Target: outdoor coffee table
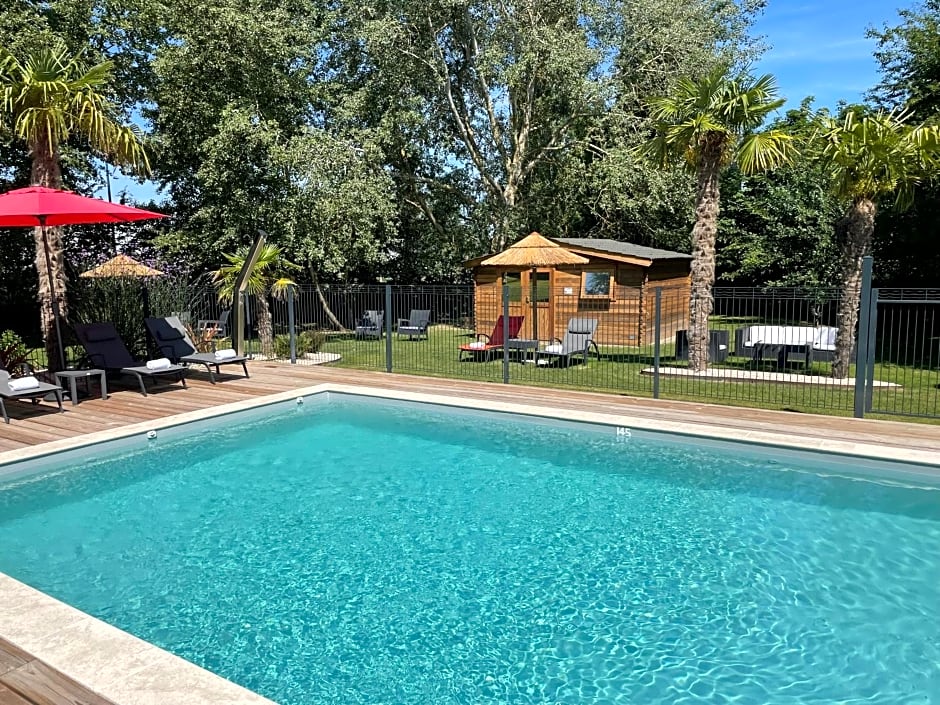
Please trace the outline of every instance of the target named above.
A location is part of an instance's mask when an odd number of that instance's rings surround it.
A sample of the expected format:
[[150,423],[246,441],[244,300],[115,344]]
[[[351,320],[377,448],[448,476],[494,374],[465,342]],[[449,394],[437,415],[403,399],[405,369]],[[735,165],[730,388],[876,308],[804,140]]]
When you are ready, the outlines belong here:
[[[510,338],[507,342],[507,346],[510,351],[515,350],[522,351],[520,362],[524,363],[528,361],[534,362],[535,356],[539,346],[539,341],[532,339],[517,339]],[[531,353],[531,360],[528,358]]]
[[69,383],[69,395],[73,406],[78,404],[77,385],[77,380],[81,378],[85,380],[85,389],[86,393],[90,394],[89,381],[89,377],[98,376],[101,389],[101,399],[107,399],[107,389],[106,374],[105,370],[99,369],[81,369],[79,370],[66,370],[55,372],[56,379],[60,384],[67,379]]

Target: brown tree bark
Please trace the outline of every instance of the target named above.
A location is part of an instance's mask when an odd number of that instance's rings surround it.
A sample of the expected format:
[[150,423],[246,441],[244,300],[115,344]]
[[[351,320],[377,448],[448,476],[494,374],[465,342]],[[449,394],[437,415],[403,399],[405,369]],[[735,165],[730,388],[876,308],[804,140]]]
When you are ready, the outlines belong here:
[[876,205],[870,198],[859,198],[854,201],[845,215],[837,225],[837,229],[842,248],[841,288],[842,292],[838,313],[838,324],[832,373],[833,378],[844,378],[849,376],[853,350],[855,343],[862,282],[862,259],[869,251],[875,223]]
[[[66,325],[68,314],[66,298],[67,284],[62,229],[58,227],[46,227],[45,232],[45,243],[43,237],[43,228],[35,227],[33,231],[35,247],[35,265],[38,276],[38,297],[40,305],[41,327],[49,369],[55,371],[59,366],[58,341],[56,332],[52,291],[50,284],[50,274],[54,283],[55,297],[61,324]],[[58,155],[43,138],[37,143],[31,146],[32,163],[31,170],[31,185],[60,189],[62,184]],[[47,265],[46,248],[48,248],[49,260],[51,264],[51,274]]]
[[692,252],[690,298],[690,314],[688,338],[689,346],[689,368],[694,372],[704,372],[708,365],[709,333],[709,318],[713,308],[712,290],[715,277],[715,252],[719,210],[721,159],[724,147],[724,137],[715,135],[703,146],[697,173],[696,217],[692,233]]
[[269,357],[274,356],[273,333],[273,321],[267,294],[261,294],[254,297],[256,305],[256,312],[258,328],[258,332],[262,353]]

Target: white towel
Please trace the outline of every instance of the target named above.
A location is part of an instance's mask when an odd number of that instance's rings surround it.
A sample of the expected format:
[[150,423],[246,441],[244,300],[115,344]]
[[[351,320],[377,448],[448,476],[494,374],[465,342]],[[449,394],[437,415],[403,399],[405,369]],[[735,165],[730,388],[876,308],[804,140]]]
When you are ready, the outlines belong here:
[[154,371],[170,368],[172,364],[169,359],[165,358],[158,358],[158,359],[146,361],[146,365],[147,369]]
[[552,353],[561,354],[564,349],[563,344],[559,343],[555,343],[557,344],[552,344],[548,345],[544,348],[544,352],[548,353]]
[[32,376],[20,377],[22,378],[10,379],[8,382],[8,386],[10,390],[16,392],[39,388],[40,383],[36,377]]
[[476,341],[471,343],[467,346],[471,349],[486,349],[487,343],[483,341]]
[[226,360],[236,358],[237,354],[236,350],[232,349],[223,349],[215,351],[214,355],[217,360]]

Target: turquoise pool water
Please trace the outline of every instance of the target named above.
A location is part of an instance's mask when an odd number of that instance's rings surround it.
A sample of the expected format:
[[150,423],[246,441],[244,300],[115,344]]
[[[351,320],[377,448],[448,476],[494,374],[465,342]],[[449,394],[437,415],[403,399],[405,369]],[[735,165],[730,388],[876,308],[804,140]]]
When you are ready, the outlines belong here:
[[754,450],[671,441],[666,437],[618,437],[610,430],[535,425],[508,417],[452,414],[446,410],[333,397],[329,404],[310,404],[228,429],[201,431],[189,440],[158,440],[145,450],[90,460],[64,471],[0,485],[0,570],[285,705],[320,703],[387,705],[734,703],[739,704],[940,703],[940,492],[815,474],[822,465]]

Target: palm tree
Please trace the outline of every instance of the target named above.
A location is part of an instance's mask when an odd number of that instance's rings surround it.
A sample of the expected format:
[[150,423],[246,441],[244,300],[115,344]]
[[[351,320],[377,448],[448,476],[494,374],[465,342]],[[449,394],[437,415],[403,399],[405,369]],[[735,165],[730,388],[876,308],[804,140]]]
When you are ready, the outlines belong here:
[[678,162],[683,163],[697,175],[695,222],[691,233],[692,247],[689,338],[689,368],[695,372],[705,372],[708,362],[708,321],[713,307],[712,292],[715,276],[715,254],[720,198],[720,174],[726,168],[734,163],[746,174],[769,170],[792,160],[795,151],[792,137],[780,129],[757,131],[770,113],[783,105],[784,99],[776,99],[777,89],[773,76],[733,78],[724,67],[699,80],[681,79],[672,95],[654,100],[651,105],[651,116],[655,122],[656,135],[643,151],[662,165]]
[[839,119],[825,114],[819,115],[819,128],[814,138],[817,154],[829,176],[835,193],[849,203],[846,213],[835,226],[842,249],[841,283],[842,293],[839,307],[835,357],[832,367],[833,378],[848,377],[860,301],[863,258],[870,250],[878,199],[894,196],[894,205],[903,210],[912,204],[915,187],[937,170],[940,153],[940,127],[908,124],[909,112],[869,112],[862,106],[850,106]]
[[[281,248],[272,244],[266,244],[262,249],[256,262],[248,276],[246,292],[254,296],[257,303],[258,332],[262,347],[266,353],[273,350],[273,325],[271,313],[267,298],[269,294],[277,298],[283,297],[291,287],[297,287],[296,283],[285,275],[286,270],[300,270],[299,266],[292,263],[283,258]],[[233,254],[224,252],[223,257],[228,263],[214,273],[213,280],[219,291],[219,301],[231,303],[235,292],[235,283],[249,256],[249,248],[241,247]]]
[[[138,128],[121,124],[116,111],[104,94],[111,77],[112,62],[107,61],[88,68],[61,43],[39,50],[21,61],[7,50],[0,48],[0,120],[7,124],[10,134],[26,143],[31,159],[31,185],[62,188],[60,153],[61,146],[72,140],[87,146],[101,158],[131,168],[144,175],[150,170]],[[57,360],[57,345],[50,277],[55,281],[56,306],[62,315],[66,315],[66,281],[61,228],[46,229],[46,241],[49,247],[52,272],[47,277],[42,230],[35,227],[36,266],[39,277],[39,296],[41,307],[41,323],[49,365]]]

